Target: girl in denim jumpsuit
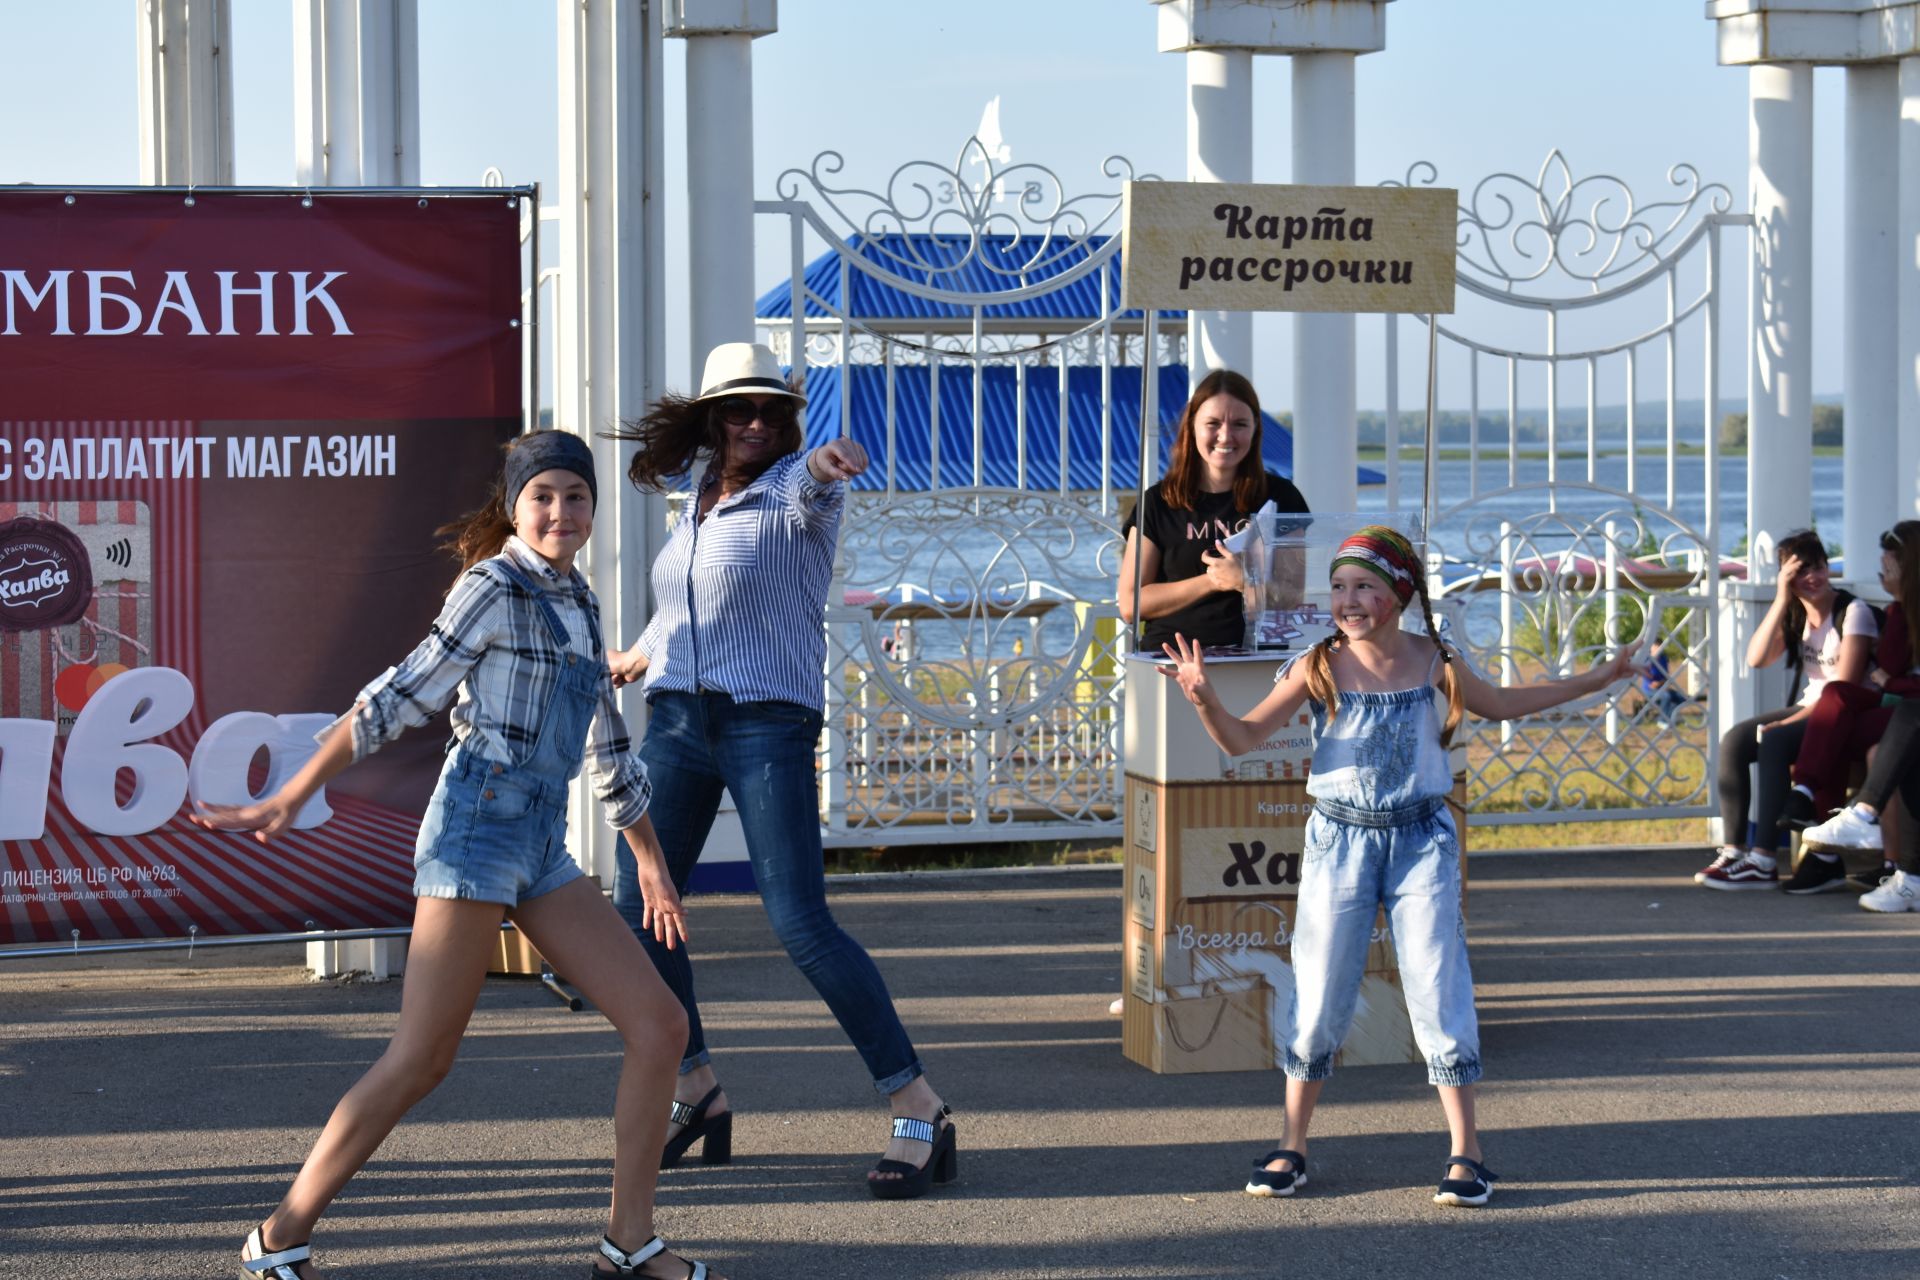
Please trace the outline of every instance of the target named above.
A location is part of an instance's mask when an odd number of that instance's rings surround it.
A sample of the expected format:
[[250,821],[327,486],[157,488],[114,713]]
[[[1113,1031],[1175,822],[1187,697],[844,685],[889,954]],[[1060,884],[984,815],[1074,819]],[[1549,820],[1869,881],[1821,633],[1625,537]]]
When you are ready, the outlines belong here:
[[[1503,688],[1482,682],[1438,642],[1420,560],[1408,540],[1387,526],[1368,526],[1340,545],[1331,564],[1331,600],[1337,633],[1282,670],[1271,693],[1243,719],[1228,712],[1208,680],[1201,648],[1182,637],[1166,649],[1174,677],[1220,748],[1237,756],[1262,743],[1308,703],[1315,743],[1307,790],[1316,803],[1306,828],[1292,949],[1296,980],[1285,1065],[1287,1145],[1260,1158],[1245,1191],[1256,1196],[1288,1196],[1307,1184],[1307,1131],[1320,1090],[1351,1024],[1376,912],[1387,912],[1413,1032],[1447,1116],[1452,1152],[1434,1201],[1459,1207],[1486,1204],[1495,1175],[1484,1167],[1474,1119],[1474,1085],[1482,1071],[1460,896],[1458,836],[1444,800],[1452,785],[1446,747],[1465,709],[1489,719],[1515,719],[1600,690],[1631,673],[1634,644],[1579,677]],[[1401,614],[1417,597],[1426,621],[1425,636],[1400,629]]]
[[592,531],[596,489],[590,448],[568,432],[540,432],[515,440],[489,505],[448,530],[465,565],[428,637],[400,664],[363,689],[353,710],[320,736],[320,750],[277,793],[254,805],[208,808],[194,819],[212,829],[253,831],[264,843],[283,833],[325,781],[454,700],[454,739],[419,831],[415,862],[416,907],[398,1029],[384,1055],[341,1100],[282,1203],[245,1241],[240,1274],[270,1280],[313,1280],[308,1237],[321,1215],[408,1109],[436,1086],[450,1068],[507,916],[606,1015],[624,1040],[625,1056],[615,1103],[613,1203],[593,1274],[707,1280],[707,1267],[674,1257],[652,1232],[654,1188],[686,1020],[678,1003],[654,972],[634,934],[568,855],[565,842],[568,787],[585,762],[601,800],[634,851],[654,935],[668,947],[687,937],[682,910],[646,811],[651,790],[613,699],[593,593],[571,565]]

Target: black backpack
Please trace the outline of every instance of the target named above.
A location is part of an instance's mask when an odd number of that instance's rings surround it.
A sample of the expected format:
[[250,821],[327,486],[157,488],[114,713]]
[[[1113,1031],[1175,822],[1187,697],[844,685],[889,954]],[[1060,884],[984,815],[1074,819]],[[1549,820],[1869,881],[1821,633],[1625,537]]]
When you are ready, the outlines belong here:
[[[1798,702],[1804,678],[1804,636],[1790,639],[1786,645],[1786,659],[1793,674],[1788,697],[1788,706]],[[1834,613],[1836,633],[1844,639],[1847,614],[1857,597],[1845,589],[1836,589]],[[1885,609],[1863,601],[1873,617],[1877,632],[1885,627]]]

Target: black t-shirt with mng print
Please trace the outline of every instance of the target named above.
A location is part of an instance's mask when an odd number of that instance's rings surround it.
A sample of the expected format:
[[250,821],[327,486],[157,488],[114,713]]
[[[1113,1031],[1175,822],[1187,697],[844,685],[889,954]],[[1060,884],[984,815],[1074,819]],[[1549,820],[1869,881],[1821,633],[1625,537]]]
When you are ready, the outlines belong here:
[[[1216,542],[1243,528],[1253,511],[1235,507],[1232,492],[1200,493],[1192,509],[1169,509],[1163,497],[1161,483],[1147,489],[1144,501],[1144,536],[1161,550],[1160,581],[1175,582],[1203,574],[1202,553],[1214,550]],[[1245,638],[1242,598],[1239,592],[1213,592],[1183,610],[1147,621],[1145,649],[1156,653],[1178,633],[1204,645],[1237,645]],[[1269,472],[1263,502],[1270,500],[1281,513],[1306,513],[1310,510],[1301,492],[1289,481]],[[1125,525],[1129,533],[1135,525],[1131,514]]]

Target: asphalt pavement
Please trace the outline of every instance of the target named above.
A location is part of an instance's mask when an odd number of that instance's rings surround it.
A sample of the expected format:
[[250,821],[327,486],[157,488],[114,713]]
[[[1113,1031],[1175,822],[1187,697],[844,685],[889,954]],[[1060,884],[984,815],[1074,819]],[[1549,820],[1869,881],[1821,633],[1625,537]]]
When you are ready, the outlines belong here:
[[[1120,992],[1122,895],[1117,868],[836,882],[835,914],[872,952],[959,1127],[960,1181],[919,1202],[874,1202],[862,1174],[886,1140],[885,1110],[835,1023],[775,943],[756,898],[693,899],[698,980],[715,1063],[738,1113],[732,1166],[689,1165],[663,1176],[658,1227],[674,1246],[735,1280],[1040,1277],[1658,1277],[1834,1280],[1920,1276],[1920,1001],[1920,915],[1876,916],[1858,909],[1855,894],[1707,893],[1689,881],[1704,851],[1475,856],[1471,930],[1487,1075],[1480,1101],[1487,1164],[1503,1176],[1486,1210],[1445,1209],[1430,1202],[1448,1147],[1440,1110],[1417,1065],[1340,1070],[1316,1114],[1311,1185],[1289,1201],[1241,1195],[1247,1163],[1278,1138],[1278,1072],[1159,1077],[1124,1060],[1108,1003]],[[309,981],[296,947],[0,963],[0,1278],[81,1280],[230,1276],[241,1237],[277,1198],[336,1099],[386,1043],[401,985]],[[454,1073],[403,1124],[339,1201],[314,1242],[327,1276],[357,1279],[580,1277],[603,1222],[618,1041],[594,1012],[570,1013],[529,978],[489,981]]]

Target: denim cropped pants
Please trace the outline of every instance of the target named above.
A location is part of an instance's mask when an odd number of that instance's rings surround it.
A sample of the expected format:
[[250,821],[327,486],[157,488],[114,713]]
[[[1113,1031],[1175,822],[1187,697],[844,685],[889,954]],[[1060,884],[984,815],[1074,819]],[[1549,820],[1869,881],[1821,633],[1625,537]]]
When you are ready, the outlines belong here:
[[[641,754],[654,788],[650,813],[676,888],[682,892],[706,841],[725,790],[735,799],[757,887],[775,933],[791,958],[819,993],[862,1058],[879,1092],[890,1095],[924,1073],[882,978],[866,951],[833,919],[826,901],[814,751],[823,723],[819,712],[788,702],[735,702],[728,694],[663,692],[654,697]],[[643,904],[632,850],[622,841],[619,846],[613,901],[688,1014],[689,1038],[681,1068],[682,1075],[709,1061],[687,946],[667,950],[641,923]]]
[[1393,810],[1360,810],[1319,798],[1306,827],[1292,949],[1295,978],[1291,1037],[1282,1064],[1290,1079],[1324,1080],[1351,1026],[1378,910],[1385,907],[1415,1041],[1426,1062],[1430,1084],[1453,1086],[1472,1084],[1482,1076],[1480,1048],[1461,904],[1458,839],[1443,800],[1436,798]]

